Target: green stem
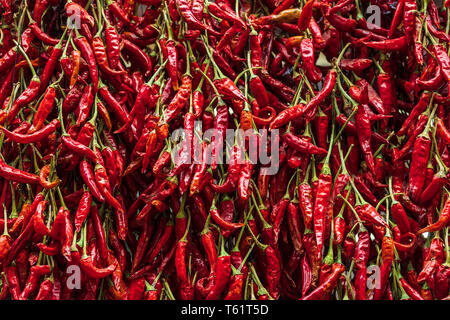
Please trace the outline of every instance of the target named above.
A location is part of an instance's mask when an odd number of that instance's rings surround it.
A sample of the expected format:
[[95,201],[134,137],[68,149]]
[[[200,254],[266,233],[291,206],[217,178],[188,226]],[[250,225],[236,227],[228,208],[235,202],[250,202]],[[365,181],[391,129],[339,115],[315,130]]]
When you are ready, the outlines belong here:
[[27,61],[28,64],[30,68],[34,79],[39,79],[38,75],[37,75],[35,70],[33,66],[31,61],[26,53],[20,45],[14,40],[13,41],[16,45],[19,50],[23,55]]
[[361,221],[359,216],[354,208],[350,202],[348,202],[348,200],[341,195],[338,195],[338,197],[339,197],[347,204],[354,214],[357,219],[357,220],[361,227],[363,227],[362,221]]

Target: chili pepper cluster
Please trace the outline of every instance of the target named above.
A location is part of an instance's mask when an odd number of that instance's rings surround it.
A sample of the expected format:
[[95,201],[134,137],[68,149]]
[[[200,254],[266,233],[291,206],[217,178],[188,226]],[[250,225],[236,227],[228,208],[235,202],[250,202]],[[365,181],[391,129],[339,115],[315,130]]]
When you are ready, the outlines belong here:
[[[449,299],[450,264],[449,221],[450,114],[449,1],[438,7],[434,1],[398,0],[264,0],[260,1],[146,0],[1,0],[0,69],[0,181],[2,209],[0,245],[0,299],[67,300],[279,299],[324,300],[420,300]],[[277,169],[273,175],[261,161],[253,161],[249,153],[259,147],[268,149]],[[192,163],[193,147],[184,141],[176,152],[172,134],[182,128],[185,141],[198,141],[202,161]],[[233,144],[226,145],[226,133],[229,129],[251,131],[253,139],[238,134]],[[217,134],[210,140],[201,134],[212,128]],[[262,130],[280,133],[262,140]],[[375,19],[366,13],[369,6],[376,6]],[[194,128],[196,121],[202,124],[200,133]],[[229,162],[219,161],[227,154]]]

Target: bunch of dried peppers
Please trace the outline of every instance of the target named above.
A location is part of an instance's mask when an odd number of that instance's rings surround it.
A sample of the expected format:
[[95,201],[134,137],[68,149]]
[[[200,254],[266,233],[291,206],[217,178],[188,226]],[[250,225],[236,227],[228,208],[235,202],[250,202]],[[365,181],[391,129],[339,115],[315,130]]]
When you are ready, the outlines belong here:
[[[0,299],[28,300],[159,299],[295,299],[418,300],[449,299],[450,279],[449,221],[450,114],[449,1],[438,7],[434,1],[406,0],[236,0],[1,0],[0,53],[0,201],[3,212],[0,222]],[[269,149],[274,171],[250,154],[259,148]],[[242,128],[253,136],[238,136],[230,145],[225,132]],[[172,134],[182,128],[185,140],[176,149]],[[187,141],[197,141],[201,161],[193,163],[193,145]],[[212,128],[218,134],[210,139],[202,134]],[[262,132],[280,133],[264,140]],[[372,16],[367,11],[369,6],[378,8]]]

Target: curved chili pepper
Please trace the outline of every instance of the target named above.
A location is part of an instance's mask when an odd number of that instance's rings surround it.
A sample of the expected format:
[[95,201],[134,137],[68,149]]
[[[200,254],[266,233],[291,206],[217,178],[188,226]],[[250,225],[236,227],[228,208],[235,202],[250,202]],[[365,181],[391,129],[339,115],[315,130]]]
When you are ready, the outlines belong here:
[[215,278],[215,283],[211,290],[206,297],[206,300],[214,300],[218,299],[222,292],[224,290],[228,283],[231,272],[231,266],[230,255],[225,251],[223,245],[222,241],[221,253],[217,260],[217,263],[213,274]]
[[422,296],[402,277],[400,280],[400,283],[406,294],[414,300],[424,300]]
[[364,109],[360,106],[357,110],[355,118],[356,120],[356,124],[358,137],[363,154],[367,164],[371,172],[375,172],[375,167],[372,150],[371,143],[371,136],[372,138],[371,130],[370,121],[367,114]]
[[231,151],[230,160],[228,171],[228,175],[226,180],[223,184],[219,186],[211,183],[211,186],[215,192],[222,193],[231,192],[237,185],[239,178],[239,174],[241,170],[241,147],[237,144],[233,146]]
[[428,137],[426,132],[428,128],[426,127],[424,130],[423,134],[419,135],[415,140],[412,154],[409,177],[409,182],[408,186],[410,194],[412,199],[415,200],[419,199],[419,196],[423,189],[425,182],[425,177],[422,172],[425,172],[431,146],[431,141]]
[[364,44],[369,47],[375,49],[381,50],[387,52],[398,51],[402,51],[406,49],[407,47],[407,38],[406,36],[402,36],[402,37],[391,39],[376,41],[369,42],[365,41]]
[[417,233],[417,234],[421,234],[425,232],[432,232],[437,231],[443,228],[450,220],[450,201],[448,198],[442,210],[442,211],[439,216],[439,219],[434,223],[424,228],[420,229]]
[[170,122],[182,109],[185,105],[188,100],[191,93],[192,79],[190,75],[184,75],[183,77],[181,86],[177,93],[167,108],[164,114],[164,119],[166,122]]
[[88,187],[93,196],[102,202],[106,199],[102,196],[95,182],[94,174],[92,165],[87,161],[86,160],[82,160],[79,165],[80,173],[81,177]]
[[321,257],[324,240],[325,224],[325,216],[328,205],[329,199],[331,194],[332,180],[330,173],[323,169],[319,177],[318,185],[317,194],[314,204],[313,221],[314,231],[316,239],[317,247],[317,254]]
[[37,175],[26,172],[12,167],[8,165],[0,158],[0,176],[5,179],[9,181],[12,181],[22,183],[31,184],[35,184],[39,183],[39,178]]
[[81,199],[75,215],[74,224],[77,232],[80,232],[81,228],[82,225],[90,211],[92,199],[91,193],[89,191],[85,191]]
[[96,66],[95,60],[95,56],[91,46],[88,40],[84,37],[78,37],[74,39],[76,44],[80,49],[82,54],[88,65],[89,72],[92,80],[93,84],[94,93],[97,93],[98,88],[99,84],[98,73]]
[[119,71],[111,69],[109,66],[107,58],[107,53],[104,46],[103,42],[101,38],[97,36],[96,35],[93,39],[92,44],[94,55],[99,66],[102,72],[103,72],[111,76],[120,76],[126,72],[124,71]]
[[61,139],[64,146],[69,150],[81,156],[85,157],[94,163],[98,163],[98,158],[96,154],[90,149],[83,144],[78,142],[74,140],[69,136],[63,136]]
[[210,27],[204,24],[195,17],[189,5],[187,0],[176,0],[177,7],[178,7],[181,15],[186,22],[189,27],[193,29],[197,29],[201,31],[203,31],[207,30],[210,34],[214,36],[218,36],[220,34],[214,30]]
[[111,264],[104,268],[99,268],[95,266],[92,260],[92,256],[86,256],[85,258],[81,258],[80,261],[80,266],[83,272],[85,272],[87,276],[91,278],[98,279],[104,278],[112,274],[115,270],[117,266],[118,265],[112,264]]
[[22,108],[34,100],[37,96],[39,92],[41,81],[36,75],[35,77],[33,77],[28,87],[22,93],[14,102],[10,110],[9,110],[7,118],[8,122],[11,122],[17,115]]
[[325,281],[321,284],[313,291],[309,294],[301,298],[300,300],[321,300],[326,299],[331,292],[336,286],[339,279],[340,275],[344,272],[345,268],[342,264],[338,263],[333,263],[332,270],[330,274]]
[[54,283],[49,279],[45,279],[40,285],[40,287],[37,295],[35,299],[36,300],[47,300],[53,288]]
[[125,39],[122,39],[121,45],[126,52],[134,57],[145,72],[144,71],[144,75],[149,75],[152,69],[153,69],[153,65],[148,55],[136,45],[133,43]]
[[397,251],[402,252],[410,252],[416,245],[416,239],[417,239],[416,235],[410,232],[401,236],[399,240],[408,239],[409,239],[409,243],[407,244],[402,243],[394,240],[394,244]]
[[172,220],[169,220],[165,225],[164,231],[160,238],[158,240],[153,249],[153,250],[150,251],[150,255],[147,261],[151,263],[156,257],[160,252],[163,247],[168,240],[172,233],[174,229],[174,224]]
[[105,36],[107,49],[106,53],[107,53],[109,63],[112,69],[117,69],[118,66],[120,61],[120,38],[115,28],[107,23],[107,27],[105,30]]
[[38,265],[36,266],[32,266],[30,269],[30,274],[27,280],[27,283],[22,292],[20,295],[19,300],[27,300],[30,295],[34,293],[34,291],[38,289],[39,283],[40,278],[44,275],[48,275],[51,271],[51,269],[49,265]]
[[115,17],[119,19],[122,23],[127,24],[131,23],[130,22],[122,8],[121,8],[117,2],[111,0],[107,0],[107,4],[108,8]]
[[99,94],[106,104],[121,121],[123,123],[128,123],[129,119],[129,115],[128,113],[119,103],[114,97],[105,85],[100,82],[99,89]]
[[59,40],[51,37],[49,35],[42,31],[42,29],[35,23],[31,23],[29,26],[33,32],[33,33],[39,40],[48,45],[52,45],[53,46],[57,44],[58,44]]
[[405,134],[407,129],[411,124],[413,120],[417,119],[417,118],[420,114],[424,112],[429,103],[431,95],[427,92],[424,92],[421,96],[419,101],[410,113],[408,117],[404,122],[401,128],[397,133],[400,136]]
[[22,134],[7,130],[7,129],[0,125],[0,129],[4,132],[6,137],[17,143],[26,144],[31,143],[35,143],[41,141],[46,138],[53,133],[58,129],[60,125],[59,120],[54,119],[47,125],[31,134]]
[[123,211],[123,209],[121,205],[117,199],[113,197],[113,196],[110,191],[109,180],[105,169],[101,164],[97,163],[94,169],[95,178],[95,182],[97,186],[100,193],[109,204],[117,210],[119,211]]
[[384,227],[388,227],[387,223],[386,222],[376,210],[373,206],[367,203],[366,204],[360,205],[355,207],[355,208],[359,215],[362,219],[366,219],[371,222],[379,225]]
[[303,139],[296,136],[291,133],[285,133],[283,136],[283,140],[292,148],[302,153],[311,154],[322,155],[322,156],[327,154],[327,150],[317,147]]
[[60,243],[55,241],[55,242],[50,243],[50,245],[47,245],[42,243],[38,243],[37,246],[41,252],[49,256],[54,256],[60,253],[61,251],[61,245]]

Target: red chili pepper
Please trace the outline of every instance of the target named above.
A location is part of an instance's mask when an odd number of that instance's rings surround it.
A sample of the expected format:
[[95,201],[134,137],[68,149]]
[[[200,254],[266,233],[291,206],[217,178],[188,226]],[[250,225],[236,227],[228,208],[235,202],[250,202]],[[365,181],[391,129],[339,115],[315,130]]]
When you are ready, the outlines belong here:
[[422,296],[413,288],[411,286],[404,278],[400,278],[400,283],[404,291],[411,299],[416,300],[424,300]]
[[12,265],[5,267],[5,274],[8,285],[8,288],[10,293],[13,300],[19,300],[20,294],[21,296],[21,291],[19,277],[16,265],[12,263]]
[[92,165],[87,161],[83,159],[80,163],[79,170],[80,168],[80,174],[84,182],[85,182],[93,196],[98,200],[102,202],[103,202],[105,198],[103,196],[100,192],[96,184]]
[[107,4],[108,8],[113,15],[124,24],[129,24],[130,22],[126,14],[117,2],[111,0],[107,0]]
[[313,198],[311,185],[308,182],[308,175],[310,166],[308,166],[307,173],[305,174],[305,178],[301,184],[299,184],[298,189],[299,204],[302,212],[305,229],[313,230],[313,212],[314,204],[312,200]]
[[315,68],[314,57],[314,52],[313,43],[312,39],[306,38],[301,41],[301,43],[300,48],[302,57],[303,65],[304,69],[309,80],[313,82],[317,82],[321,80],[322,79],[322,75],[320,71]]
[[408,44],[411,44],[413,40],[413,36],[415,27],[415,12],[413,11],[417,10],[417,5],[415,1],[409,0],[404,0],[403,18],[405,34],[407,37]]
[[94,170],[95,178],[95,182],[100,192],[100,193],[108,203],[118,211],[123,212],[123,209],[121,205],[117,199],[113,197],[113,196],[110,191],[109,180],[105,169],[101,164],[97,163]]
[[[325,218],[331,193],[332,182],[331,173],[326,159],[326,161],[319,176],[317,194],[314,204],[313,222],[315,235],[317,246],[317,253],[320,261],[325,234]],[[329,159],[329,156],[326,157]]]
[[98,163],[98,158],[96,154],[90,149],[81,143],[78,142],[72,139],[70,136],[66,135],[61,138],[63,145],[69,150],[74,153],[85,157],[94,163]]
[[44,200],[39,203],[36,208],[36,211],[33,217],[33,227],[35,231],[38,235],[43,236],[48,235],[50,231],[48,229],[43,219],[43,211],[44,211],[47,204],[47,201]]
[[391,39],[376,41],[369,42],[365,41],[363,43],[367,46],[371,48],[381,50],[387,52],[398,51],[402,51],[406,49],[407,47],[407,38],[406,36],[402,36],[402,37]]
[[[65,8],[66,14],[70,17],[77,15],[80,20],[81,18],[82,22],[86,23],[91,27],[93,27],[95,22],[93,17],[89,15],[89,14],[80,4],[70,1],[66,3]],[[40,19],[36,19],[34,20],[40,21]]]
[[210,212],[211,216],[216,223],[222,228],[226,230],[229,230],[234,231],[239,229],[243,227],[245,225],[241,223],[235,223],[229,222],[223,219],[220,214],[214,202],[213,201],[212,207],[211,205]]
[[342,264],[338,263],[333,263],[332,270],[330,274],[325,281],[321,284],[313,291],[309,294],[301,298],[300,300],[323,300],[327,298],[331,292],[336,286],[338,282],[340,275],[344,272],[345,268]]
[[210,217],[209,215],[205,223],[204,229],[202,230],[201,237],[201,241],[203,245],[205,251],[207,255],[210,267],[210,274],[214,269],[215,271],[217,260],[217,253],[212,236],[212,234],[209,228],[209,221]]
[[437,267],[442,263],[444,259],[443,242],[439,237],[434,237],[428,249],[427,255],[423,264],[423,267],[421,271],[418,276],[417,281],[421,283],[429,279],[435,272]]
[[442,45],[438,44],[433,46],[434,52],[441,68],[441,71],[448,84],[450,90],[450,59],[445,49]]
[[31,23],[29,26],[33,32],[34,35],[45,44],[54,46],[54,45],[58,44],[59,40],[51,37],[44,32],[42,30],[36,23]]
[[250,160],[246,159],[242,165],[242,167],[239,174],[238,185],[238,195],[240,200],[246,201],[250,198],[249,189],[250,180],[252,173],[253,169],[253,165]]
[[47,89],[34,117],[33,122],[28,132],[30,135],[40,129],[44,123],[44,122],[51,111],[54,103],[56,93],[55,88],[51,86],[47,88]]
[[[178,84],[178,74],[177,67],[178,59],[178,55],[177,51],[175,47],[174,41],[169,39],[169,40],[164,43],[165,49],[167,51],[167,55],[168,63],[167,65],[169,77],[171,78],[172,88],[176,91],[179,89]],[[191,79],[187,80],[187,79],[183,81],[188,81]]]
[[30,269],[30,274],[27,280],[27,283],[19,297],[19,300],[26,300],[38,289],[40,277],[44,275],[48,275],[51,271],[51,269],[49,265],[39,265],[37,266],[32,266]]
[[313,13],[314,0],[310,0],[305,3],[305,4],[302,9],[298,19],[298,23],[297,24],[300,32],[301,32],[305,31],[308,27]]
[[88,40],[84,37],[79,37],[74,39],[76,44],[80,49],[82,54],[88,65],[90,76],[94,86],[93,88],[95,93],[97,92],[99,83],[98,82],[98,72],[96,66],[95,60],[95,56],[92,48]]
[[421,234],[425,232],[432,232],[437,231],[443,228],[450,220],[450,201],[448,198],[442,210],[442,211],[439,216],[439,219],[434,223],[424,228],[420,229],[417,233],[417,234]]
[[191,93],[192,79],[190,75],[184,75],[182,81],[182,85],[173,99],[170,103],[166,110],[164,114],[164,120],[168,123],[183,109],[185,105],[188,100]]
[[231,271],[231,265],[230,256],[225,250],[223,246],[223,242],[222,240],[221,252],[217,260],[217,263],[213,274],[212,274],[215,278],[215,282],[213,287],[207,296],[205,300],[214,300],[218,299],[223,291],[226,287],[228,283]]
[[362,149],[364,157],[369,168],[371,172],[375,172],[375,167],[371,145],[371,135],[372,137],[371,130],[370,121],[367,114],[361,105],[357,110],[355,118],[356,120],[356,124],[358,137],[361,149]]
[[8,113],[7,120],[9,123],[14,119],[22,108],[34,100],[37,96],[39,92],[41,81],[37,75],[32,78],[30,83],[26,90],[22,92],[22,94],[14,101],[12,106]]
[[290,233],[291,237],[295,250],[302,252],[303,250],[303,246],[301,236],[301,232],[299,224],[300,219],[299,210],[297,204],[291,201],[288,206],[287,209],[288,226]]
[[99,268],[95,266],[92,260],[92,256],[86,256],[85,258],[81,258],[80,261],[80,266],[82,270],[87,276],[91,278],[98,279],[104,278],[112,274],[116,268],[117,266],[113,264],[111,264],[104,268]]
[[[419,199],[419,195],[423,190],[425,182],[425,177],[422,173],[426,171],[427,163],[431,146],[431,141],[428,136],[429,124],[427,125],[424,130],[416,139],[414,143],[413,151],[411,161],[409,176],[409,180],[408,189],[413,200]],[[428,122],[429,123],[430,119],[429,118]]]
[[[222,193],[230,192],[237,187],[237,185],[239,178],[239,174],[241,170],[241,150],[240,146],[236,143],[231,151],[229,167],[228,168],[228,175],[226,180],[223,184],[219,186],[211,183],[211,186],[215,192]],[[192,185],[190,189],[192,190]]]
[[214,84],[221,95],[224,95],[225,98],[242,100],[246,101],[247,100],[242,93],[234,83],[232,80],[226,77],[224,77],[220,79],[214,80]]
[[291,133],[285,133],[283,136],[283,140],[292,148],[302,153],[311,154],[315,154],[321,156],[325,155],[328,153],[325,149],[315,146],[304,139],[300,138],[296,136]]
[[106,18],[106,22],[107,26],[105,30],[105,36],[107,49],[106,53],[107,53],[109,63],[112,69],[117,69],[119,65],[120,59],[120,38],[114,26],[111,26]]
[[358,233],[358,241],[356,244],[354,255],[355,267],[356,265],[359,269],[364,268],[365,268],[368,262],[370,255],[370,235],[366,228],[361,228]]
[[10,68],[15,62],[15,60],[17,52],[17,47],[14,47],[10,49],[0,58],[0,71],[3,72],[8,71]]
[[7,129],[1,126],[0,125],[0,129],[4,132],[6,137],[17,143],[25,144],[39,142],[46,138],[53,133],[59,128],[60,124],[58,120],[54,119],[47,125],[31,134],[22,134],[7,130]]
[[120,76],[125,73],[123,72],[125,71],[117,71],[110,68],[108,63],[107,54],[103,42],[101,38],[97,36],[96,35],[93,39],[92,45],[95,58],[102,72],[106,73],[110,76]]
[[206,30],[213,36],[218,36],[219,34],[214,30],[210,27],[204,24],[195,17],[187,1],[185,0],[176,0],[177,7],[178,7],[181,15],[186,22],[189,27],[193,29],[197,29],[201,31],[205,31]]
[[131,267],[132,273],[138,267],[144,256],[144,254],[150,240],[150,234],[152,230],[151,231],[152,228],[148,221],[150,220],[147,216],[146,218],[143,227],[143,231],[140,236],[138,242],[136,251],[134,257],[133,256],[132,269]]
[[391,23],[388,34],[388,37],[391,38],[394,34],[403,17],[403,10],[405,2],[405,0],[400,0],[397,5],[394,14],[394,16]]
[[[129,115],[127,111],[119,103],[114,97],[105,85],[101,82],[100,82],[98,90],[99,92],[100,97],[103,99],[106,104],[120,120],[124,124],[128,122],[129,120]],[[95,92],[95,88],[94,86],[94,90]]]
[[35,184],[39,183],[39,178],[37,175],[26,172],[12,167],[8,165],[1,159],[0,160],[0,176],[6,180],[15,182],[31,184]]

